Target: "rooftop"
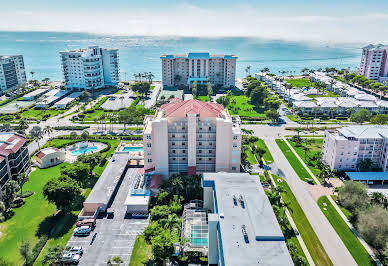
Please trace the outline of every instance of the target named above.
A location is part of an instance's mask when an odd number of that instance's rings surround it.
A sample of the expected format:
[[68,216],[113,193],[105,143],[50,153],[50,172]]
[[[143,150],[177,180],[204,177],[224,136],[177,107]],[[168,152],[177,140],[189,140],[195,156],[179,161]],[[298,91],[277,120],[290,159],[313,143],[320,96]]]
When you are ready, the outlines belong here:
[[189,114],[196,114],[202,117],[219,117],[221,112],[225,109],[223,106],[219,104],[210,102],[204,102],[197,100],[192,99],[185,101],[177,98],[173,98],[169,103],[162,105],[160,109],[164,112],[164,117],[185,117]]
[[[257,176],[253,176],[246,173],[205,173],[203,179],[203,187],[213,187],[215,200],[215,214],[209,214],[209,220],[218,219],[219,223],[220,237],[219,241],[222,242],[222,251],[220,251],[220,257],[223,254],[225,265],[257,265],[258,263],[262,265],[293,265],[292,261],[285,243],[283,235],[268,199],[263,189]],[[244,226],[248,241],[244,240],[244,236],[242,232]]]
[[106,204],[108,203],[119,180],[121,175],[122,175],[128,162],[128,154],[125,153],[121,154],[118,153],[113,155],[112,159],[109,162],[102,174],[98,179],[87,199],[86,199],[84,203],[101,203]]
[[364,181],[368,180],[373,181],[388,181],[388,172],[346,172],[346,175],[351,179],[349,180],[358,181]]
[[[26,138],[20,134],[8,132],[0,132],[0,155],[3,156],[7,156],[11,153],[14,153],[18,151],[20,147],[22,147],[25,142],[26,142]],[[0,158],[1,161],[4,158]]]
[[40,159],[41,159],[46,155],[58,152],[59,152],[61,151],[56,148],[49,147],[51,148],[42,149],[42,150],[38,152],[36,156]]
[[348,138],[350,137],[357,138],[384,138],[388,137],[388,126],[382,125],[353,125],[355,126],[350,126],[339,128],[337,129],[340,134]]
[[237,56],[233,55],[217,54],[211,54],[207,52],[201,52],[199,53],[178,54],[163,54],[161,57],[161,59],[170,59],[179,58],[198,59],[207,59],[216,58],[233,59],[237,59]]

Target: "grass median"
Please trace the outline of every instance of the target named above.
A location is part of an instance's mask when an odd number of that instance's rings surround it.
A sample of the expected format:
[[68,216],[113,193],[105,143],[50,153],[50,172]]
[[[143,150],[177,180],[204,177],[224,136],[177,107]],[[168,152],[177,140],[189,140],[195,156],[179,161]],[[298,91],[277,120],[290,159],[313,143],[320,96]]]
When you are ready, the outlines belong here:
[[266,164],[270,164],[273,163],[273,158],[268,148],[265,143],[262,139],[260,139],[256,142],[256,146],[261,148],[265,150],[266,151],[264,155],[263,154],[263,158]]
[[276,139],[276,142],[279,147],[292,167],[302,181],[308,182],[308,180],[313,180],[311,181],[315,183],[315,182],[307,171],[295,155],[288,146],[286,142],[284,140],[280,139]]
[[[288,185],[284,179],[278,177],[274,178],[277,185],[283,188],[286,191],[281,193],[283,201],[289,204],[288,208],[293,219],[302,238],[305,243],[308,250],[312,258],[316,265],[333,265],[331,261],[314,231],[303,211],[296,199],[294,195]],[[281,180],[281,182],[278,181]]]
[[130,261],[129,266],[135,266],[148,265],[148,262],[150,262],[152,258],[152,249],[151,245],[146,242],[143,235],[139,235],[136,239],[132,253]]
[[320,208],[326,217],[341,239],[351,254],[358,265],[375,265],[375,263],[356,236],[351,230],[346,223],[341,217],[334,207],[330,202],[327,196],[323,196],[318,199],[318,204]]

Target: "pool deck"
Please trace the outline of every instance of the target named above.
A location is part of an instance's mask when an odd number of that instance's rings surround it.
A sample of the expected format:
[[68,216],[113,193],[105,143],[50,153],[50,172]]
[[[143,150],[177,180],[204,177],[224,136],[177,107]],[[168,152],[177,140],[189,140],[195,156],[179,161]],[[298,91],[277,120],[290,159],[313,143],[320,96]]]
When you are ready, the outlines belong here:
[[[77,148],[70,150],[70,148],[79,143],[77,143],[65,147],[60,150],[64,152],[65,152],[66,159],[64,160],[67,162],[72,163],[76,161],[79,155],[73,155],[72,152],[76,150],[83,149],[85,148]],[[107,145],[103,143],[99,142],[88,142],[88,147],[97,147],[97,149],[89,152],[83,153],[86,154],[92,154],[100,151],[104,149]]]

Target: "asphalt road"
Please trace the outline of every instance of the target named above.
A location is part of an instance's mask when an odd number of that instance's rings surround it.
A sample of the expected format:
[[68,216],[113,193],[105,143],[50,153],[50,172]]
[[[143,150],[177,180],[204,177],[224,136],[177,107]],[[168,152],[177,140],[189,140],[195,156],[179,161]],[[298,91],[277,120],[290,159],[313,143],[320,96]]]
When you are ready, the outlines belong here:
[[324,215],[318,206],[316,202],[308,190],[306,184],[302,181],[299,178],[275,142],[275,138],[266,137],[265,142],[269,149],[274,159],[276,166],[272,168],[274,174],[284,177],[289,185],[306,216],[327,253],[334,265],[338,265],[340,266],[344,265],[348,266],[353,265],[357,265],[353,258],[346,247]]

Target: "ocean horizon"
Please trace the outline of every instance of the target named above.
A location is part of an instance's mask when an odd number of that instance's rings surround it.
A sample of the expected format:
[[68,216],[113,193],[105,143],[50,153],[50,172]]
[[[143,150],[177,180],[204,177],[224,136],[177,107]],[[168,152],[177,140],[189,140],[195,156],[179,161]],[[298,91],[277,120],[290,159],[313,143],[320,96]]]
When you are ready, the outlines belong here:
[[64,50],[82,48],[92,45],[98,45],[104,48],[119,48],[121,79],[134,79],[133,74],[141,72],[152,72],[155,76],[155,80],[161,80],[161,66],[160,55],[165,54],[179,54],[191,52],[207,52],[221,54],[234,54],[238,56],[236,73],[237,77],[245,76],[245,70],[247,66],[251,66],[251,73],[257,72],[264,67],[268,67],[272,73],[278,74],[282,71],[290,71],[294,74],[299,74],[302,69],[306,67],[312,69],[330,67],[355,69],[359,67],[361,54],[360,44],[324,44],[276,40],[270,40],[246,37],[201,38],[193,37],[116,36],[81,33],[44,32],[8,32],[0,31],[0,55],[8,55],[19,54],[23,55],[28,79],[31,78],[31,71],[35,72],[34,79],[50,78],[51,81],[63,80],[59,52]]

